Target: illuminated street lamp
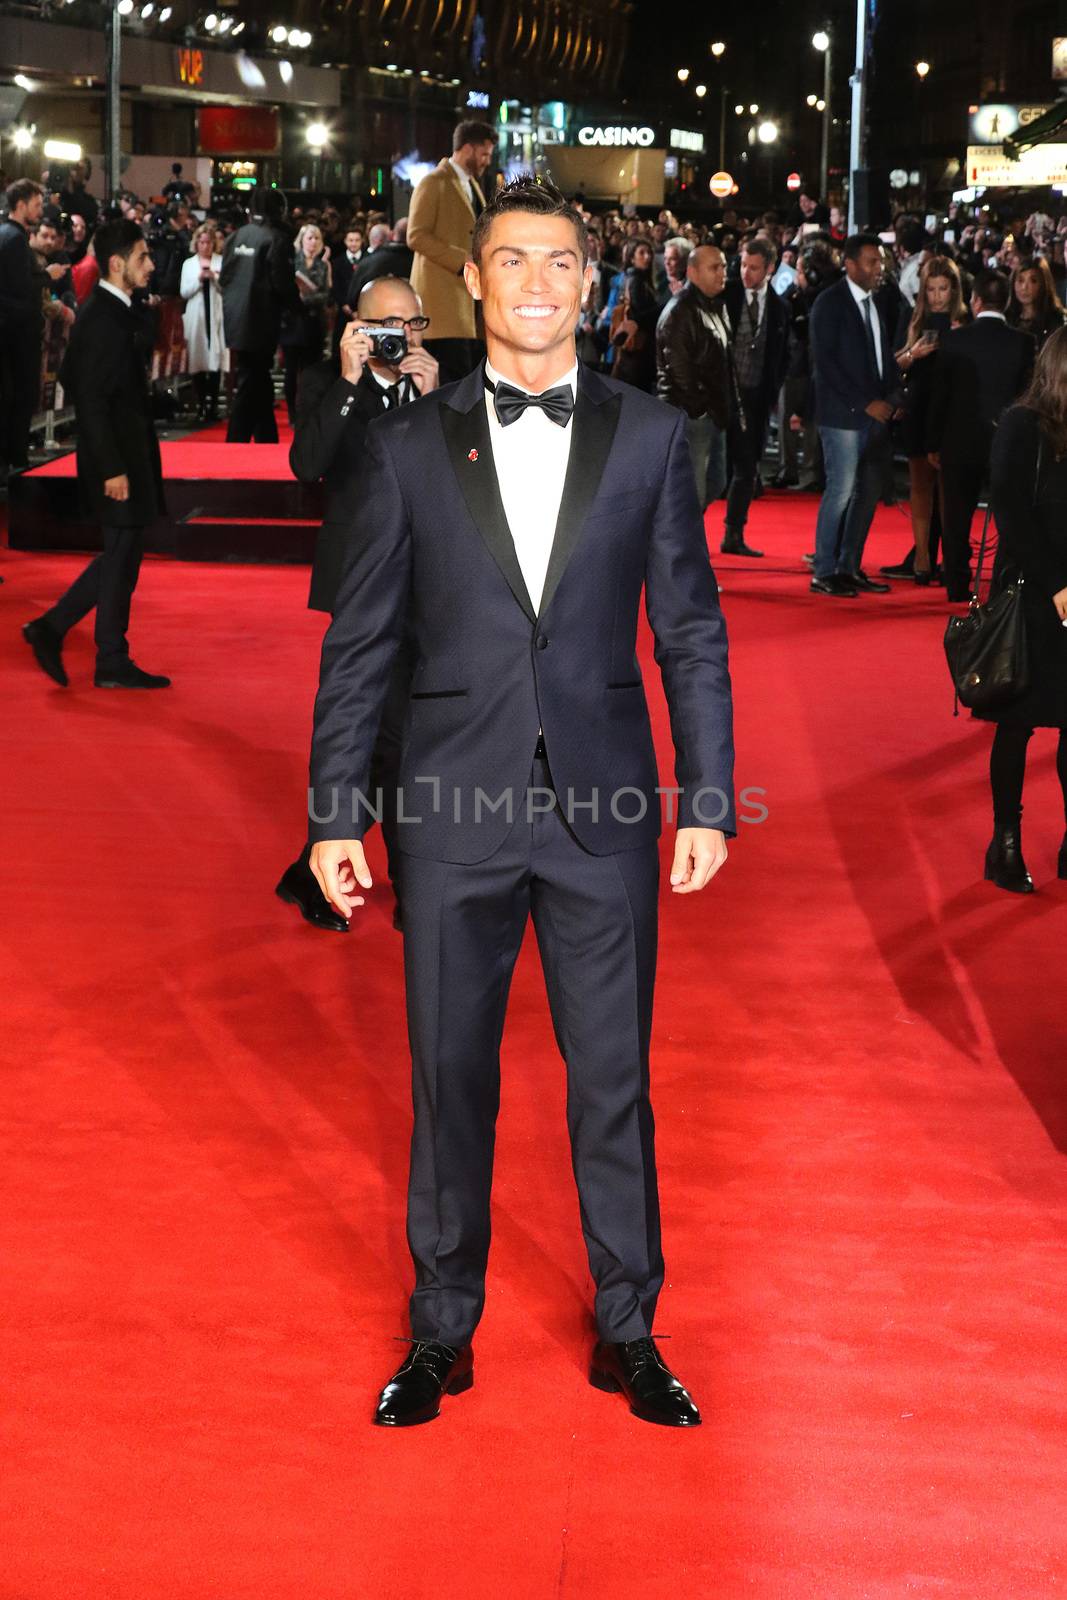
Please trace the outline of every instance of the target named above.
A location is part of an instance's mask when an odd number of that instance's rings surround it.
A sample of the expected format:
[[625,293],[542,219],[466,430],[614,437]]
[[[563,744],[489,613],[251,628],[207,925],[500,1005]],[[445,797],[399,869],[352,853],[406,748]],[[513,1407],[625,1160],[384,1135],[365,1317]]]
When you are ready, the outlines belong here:
[[684,84],[688,81],[690,74],[690,69],[684,67],[677,70],[677,75],[678,81]]
[[758,103],[753,103],[749,105],[749,113],[753,116],[757,115],[760,109]]
[[703,98],[707,92],[706,85],[702,84],[697,84],[695,87],[695,93],[698,98]]
[[925,79],[931,70],[930,63],[924,60],[921,60],[915,64],[915,70],[920,79]]
[[772,144],[778,139],[779,131],[777,124],[770,120],[764,120],[757,129],[757,136],[761,143],[768,146]]
[[721,41],[716,41],[710,45],[711,54],[717,59],[721,57],[724,53],[726,48],[725,44]]
[[808,94],[806,98],[806,103],[809,108],[815,108],[818,98],[818,96],[814,94]]
[[816,32],[812,38],[812,46],[824,56],[824,80],[822,97],[816,100],[816,107],[823,115],[820,160],[820,194],[825,203],[828,187],[829,145],[831,116],[830,109],[832,90],[832,43],[830,33],[824,29]]
[[319,153],[328,144],[330,136],[329,130],[325,124],[318,122],[308,124],[305,133],[306,141],[312,149]]

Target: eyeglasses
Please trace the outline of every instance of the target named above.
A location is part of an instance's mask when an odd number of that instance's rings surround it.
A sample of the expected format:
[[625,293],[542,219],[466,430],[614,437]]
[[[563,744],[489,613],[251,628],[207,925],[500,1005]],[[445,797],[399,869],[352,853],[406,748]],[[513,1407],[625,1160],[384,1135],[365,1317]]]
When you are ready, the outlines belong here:
[[389,317],[382,319],[360,318],[360,322],[366,326],[372,326],[398,330],[424,331],[430,324],[430,318],[425,316],[420,316],[408,319],[404,319],[397,317]]

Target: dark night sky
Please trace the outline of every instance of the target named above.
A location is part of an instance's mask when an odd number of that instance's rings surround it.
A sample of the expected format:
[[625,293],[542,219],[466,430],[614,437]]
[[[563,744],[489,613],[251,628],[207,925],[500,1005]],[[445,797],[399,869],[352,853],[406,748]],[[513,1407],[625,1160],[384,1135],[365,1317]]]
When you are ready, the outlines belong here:
[[[774,160],[781,177],[793,166],[806,174],[818,172],[820,115],[805,104],[807,93],[822,93],[823,58],[811,47],[810,38],[818,28],[836,23],[839,42],[834,61],[834,111],[842,123],[837,134],[844,141],[854,40],[854,0],[758,0],[746,6],[737,0],[728,6],[695,4],[690,0],[672,6],[661,0],[635,0],[630,47],[620,86],[621,93],[643,105],[649,114],[658,110],[658,120],[677,119],[677,125],[704,128],[709,151],[718,154],[720,85],[727,86],[727,166],[739,179],[745,168],[737,162],[751,118],[734,116],[734,103],[760,103],[760,121],[765,114],[778,122],[782,137]],[[710,43],[721,38],[728,48],[718,63],[710,54]],[[677,82],[676,71],[687,65],[693,74],[685,87]],[[709,89],[703,103],[695,97],[692,87],[702,80]]]

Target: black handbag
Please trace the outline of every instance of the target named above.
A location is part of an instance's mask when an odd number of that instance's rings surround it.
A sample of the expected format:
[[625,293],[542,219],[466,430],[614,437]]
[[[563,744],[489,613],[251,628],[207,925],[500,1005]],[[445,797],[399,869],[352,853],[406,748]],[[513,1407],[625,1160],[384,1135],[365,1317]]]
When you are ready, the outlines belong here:
[[[996,710],[1022,695],[1030,684],[1028,645],[1023,600],[1024,579],[1021,573],[998,589],[983,606],[979,596],[992,505],[985,514],[975,585],[966,617],[951,617],[944,635],[944,648],[957,700],[969,709],[983,712]],[[1036,503],[1042,453],[1039,445],[1034,497]]]

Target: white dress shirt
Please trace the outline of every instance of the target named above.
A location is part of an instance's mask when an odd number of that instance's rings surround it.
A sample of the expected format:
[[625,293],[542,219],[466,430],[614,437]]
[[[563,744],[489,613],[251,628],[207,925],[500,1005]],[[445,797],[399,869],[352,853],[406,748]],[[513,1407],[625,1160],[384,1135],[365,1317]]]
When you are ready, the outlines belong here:
[[460,182],[467,200],[473,211],[474,202],[472,181],[470,176],[458,162],[452,157],[448,158]]
[[[539,409],[531,407],[505,429],[498,421],[491,392],[486,391],[485,399],[493,457],[501,498],[522,574],[535,612],[540,606],[568,466],[573,422],[562,428]],[[576,396],[578,364],[549,388],[569,385]],[[516,389],[524,387],[501,376],[487,361],[485,371],[492,384],[507,383]]]
[[881,320],[870,292],[860,289],[851,278],[846,278],[851,293],[860,311],[861,316],[866,323],[867,314],[864,310],[864,301],[870,301],[870,318],[873,335],[878,373],[881,378],[884,374],[884,354],[882,346],[882,337]]
[[116,297],[128,308],[132,308],[132,299],[128,294],[111,283],[106,278],[100,278],[99,283],[100,287]]

